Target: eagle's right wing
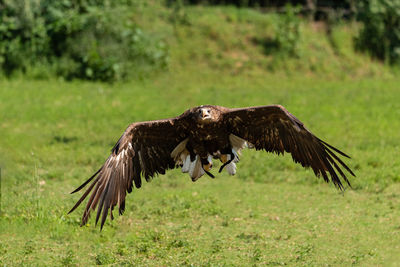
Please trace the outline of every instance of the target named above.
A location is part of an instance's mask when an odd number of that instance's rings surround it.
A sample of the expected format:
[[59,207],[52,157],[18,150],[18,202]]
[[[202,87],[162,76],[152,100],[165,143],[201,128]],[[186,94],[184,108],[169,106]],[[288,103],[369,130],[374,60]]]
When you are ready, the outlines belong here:
[[101,228],[102,228],[109,212],[112,220],[113,218],[112,210],[118,205],[120,215],[124,212],[126,192],[130,193],[134,183],[137,188],[141,188],[142,178],[143,176],[147,181],[156,174],[160,173],[165,175],[165,171],[175,167],[175,162],[171,155],[171,153],[180,142],[185,139],[185,132],[182,126],[182,119],[178,117],[173,119],[144,122],[131,124],[126,130],[114,147],[111,154],[101,168],[90,178],[75,190],[72,193],[79,191],[84,187],[92,180],[94,180],[69,213],[76,209],[85,198],[92,192],[84,212],[82,219],[81,226],[87,223],[91,211],[97,208],[96,225],[101,215]]

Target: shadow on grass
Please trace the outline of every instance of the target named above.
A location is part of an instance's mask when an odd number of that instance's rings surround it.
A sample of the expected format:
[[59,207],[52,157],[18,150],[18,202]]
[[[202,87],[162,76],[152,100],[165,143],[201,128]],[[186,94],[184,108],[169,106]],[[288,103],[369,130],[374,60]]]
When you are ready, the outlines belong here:
[[51,142],[52,144],[57,143],[62,143],[67,144],[78,140],[79,139],[75,136],[70,137],[66,136],[59,136],[57,135],[53,137]]
[[278,53],[280,50],[280,46],[278,42],[272,38],[270,37],[258,38],[260,37],[253,37],[252,40],[253,44],[260,46],[263,48],[263,53],[266,55],[270,55]]

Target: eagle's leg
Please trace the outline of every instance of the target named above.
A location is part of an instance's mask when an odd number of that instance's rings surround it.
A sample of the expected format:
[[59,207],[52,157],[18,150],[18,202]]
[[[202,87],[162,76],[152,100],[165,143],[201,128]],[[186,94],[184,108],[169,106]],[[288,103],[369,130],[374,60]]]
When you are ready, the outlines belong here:
[[221,152],[221,154],[220,159],[223,164],[220,168],[219,171],[219,173],[221,173],[225,166],[226,166],[232,162],[234,159],[235,161],[235,153],[232,147],[225,147]]
[[206,158],[202,158],[201,161],[203,168],[205,171],[209,171],[212,167],[212,158],[210,155]]
[[[188,162],[187,164],[188,168],[187,168],[189,173],[192,177],[192,181],[196,181],[199,177],[195,177],[197,176],[196,174],[194,178],[193,175],[197,162],[197,161],[201,161],[199,163],[201,167],[200,167],[203,172],[203,174],[202,175],[200,170],[200,176],[201,176],[205,173],[212,178],[216,177],[208,171],[212,168],[212,157],[209,155],[205,157],[200,157],[198,151],[195,152],[195,150],[192,145],[189,143],[185,146],[189,153],[189,156],[187,160],[191,162],[190,163]],[[204,155],[207,155],[206,151]]]
[[212,178],[215,178],[215,176],[209,172],[212,167],[212,156],[210,155],[209,154],[207,158],[203,158],[201,159],[202,167],[206,174]]
[[[221,161],[224,162],[222,166],[220,167],[219,172],[220,173],[221,173],[225,166],[226,166],[232,162],[235,158],[235,156],[232,151],[230,154],[228,154],[221,155]],[[228,155],[230,156],[230,158],[228,161]]]
[[193,162],[195,161],[196,157],[196,155],[192,146],[189,142],[186,146],[186,148],[188,151],[190,155],[190,161]]

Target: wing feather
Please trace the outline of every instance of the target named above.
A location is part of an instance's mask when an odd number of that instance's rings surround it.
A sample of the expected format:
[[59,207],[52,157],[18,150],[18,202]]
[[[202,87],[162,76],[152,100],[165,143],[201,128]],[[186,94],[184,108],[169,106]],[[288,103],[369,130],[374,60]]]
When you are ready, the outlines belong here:
[[272,105],[266,106],[236,109],[226,109],[223,114],[223,119],[231,133],[239,137],[244,139],[255,146],[256,150],[265,150],[273,153],[282,154],[285,152],[291,153],[294,162],[301,164],[304,167],[311,167],[316,176],[322,176],[326,182],[332,181],[338,188],[343,189],[343,184],[337,173],[350,187],[350,183],[342,169],[343,168],[352,175],[355,176],[351,170],[336,154],[349,158],[349,156],[338,149],[323,141],[314,135],[305,127],[303,123],[290,113],[283,107],[279,105]]
[[165,171],[175,167],[175,161],[171,158],[170,154],[173,150],[185,137],[179,123],[180,117],[177,118],[171,119],[138,123],[130,125],[113,148],[111,154],[100,169],[72,193],[79,191],[92,181],[89,187],[70,211],[74,211],[91,192],[90,197],[83,213],[81,225],[85,225],[89,218],[91,211],[97,208],[96,219],[96,226],[99,221],[102,228],[109,214],[113,219],[113,209],[117,205],[120,216],[124,211],[126,194],[131,192],[134,184],[136,188],[140,188],[142,184],[142,177],[148,181],[157,174],[165,174]]

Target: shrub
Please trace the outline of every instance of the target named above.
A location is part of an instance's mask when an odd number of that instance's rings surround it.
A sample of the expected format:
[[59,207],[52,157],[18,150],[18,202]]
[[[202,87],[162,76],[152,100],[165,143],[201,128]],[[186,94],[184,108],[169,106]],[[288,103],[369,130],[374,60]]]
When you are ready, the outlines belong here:
[[366,51],[373,57],[384,60],[390,64],[400,63],[400,1],[396,0],[364,0],[359,2],[358,11],[358,19],[363,23],[363,27],[360,31],[355,43],[357,50]]
[[298,52],[298,46],[300,39],[300,19],[297,15],[301,9],[298,7],[292,7],[291,5],[287,5],[285,9],[285,13],[280,16],[278,21],[275,27],[275,41],[278,51],[284,55],[296,56]]
[[290,5],[285,6],[285,13],[274,16],[273,25],[274,29],[273,34],[266,37],[256,37],[253,39],[254,43],[258,44],[263,46],[265,55],[272,55],[278,60],[289,57],[299,57],[299,45],[301,41],[301,37],[300,26],[301,20],[298,16],[299,11],[299,7],[293,7]]
[[129,0],[118,0],[114,1],[102,0],[66,0],[62,1],[42,0],[6,0],[0,6],[2,17],[0,23],[0,66],[7,75],[17,70],[28,71],[29,69],[45,65],[54,73],[67,79],[78,78],[109,81],[119,79],[131,75],[141,75],[152,69],[166,67],[168,53],[167,48],[163,41],[142,31],[132,20],[128,11],[131,4]]

